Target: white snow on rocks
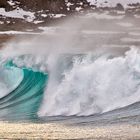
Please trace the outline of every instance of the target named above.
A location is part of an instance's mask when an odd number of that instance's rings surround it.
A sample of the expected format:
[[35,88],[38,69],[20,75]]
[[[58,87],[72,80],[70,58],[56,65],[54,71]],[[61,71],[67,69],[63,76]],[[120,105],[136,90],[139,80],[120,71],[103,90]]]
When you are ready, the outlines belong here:
[[74,5],[73,4],[69,2],[66,2],[67,10],[69,11],[70,10],[70,6]]
[[83,7],[76,7],[75,11],[76,10],[78,12],[83,9],[81,8]]
[[65,17],[67,15],[63,14],[52,14],[50,15],[54,18],[58,18]]
[[47,14],[41,14],[41,16],[45,18],[46,16],[47,18]]
[[32,22],[35,18],[34,13],[32,12],[22,10],[24,9],[18,8],[12,11],[7,11],[9,12],[5,11],[5,9],[4,8],[0,8],[0,15],[7,17],[15,18],[24,19],[29,22]]
[[16,7],[17,4],[20,4],[20,2],[13,0],[8,0],[7,2],[10,6],[15,7]]
[[37,20],[32,23],[36,24],[43,23],[45,21],[39,21]]
[[98,7],[115,7],[117,3],[118,4],[119,3],[123,5],[125,9],[127,7],[128,7],[129,4],[140,3],[140,0],[88,0],[86,1],[90,2],[91,5],[96,5]]
[[0,21],[0,24],[4,24],[4,22],[2,21]]
[[15,6],[15,2],[11,0],[10,0],[8,1],[7,1],[9,5],[14,6]]

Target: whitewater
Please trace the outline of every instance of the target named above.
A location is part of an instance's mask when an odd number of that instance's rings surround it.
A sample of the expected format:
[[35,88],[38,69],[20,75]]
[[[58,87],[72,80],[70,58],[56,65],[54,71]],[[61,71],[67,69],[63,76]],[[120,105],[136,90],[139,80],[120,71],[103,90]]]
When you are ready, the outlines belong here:
[[[77,117],[92,116],[107,114],[113,111],[120,115],[121,110],[125,109],[125,115],[129,116],[140,113],[139,107],[135,108],[134,106],[140,102],[140,50],[138,46],[139,44],[134,42],[133,38],[135,37],[139,40],[139,33],[135,31],[133,19],[129,21],[132,26],[128,29],[128,26],[123,26],[128,22],[128,19],[122,23],[121,19],[96,19],[92,14],[89,19],[83,17],[78,20],[72,19],[56,27],[52,27],[53,31],[47,32],[40,35],[34,35],[29,39],[25,37],[21,39],[17,37],[17,38],[5,44],[3,48],[0,51],[0,119],[4,120],[9,119],[15,120],[25,119],[29,119],[57,117],[68,117],[73,116]],[[132,109],[127,109],[132,106]],[[108,26],[104,26],[105,23]]]

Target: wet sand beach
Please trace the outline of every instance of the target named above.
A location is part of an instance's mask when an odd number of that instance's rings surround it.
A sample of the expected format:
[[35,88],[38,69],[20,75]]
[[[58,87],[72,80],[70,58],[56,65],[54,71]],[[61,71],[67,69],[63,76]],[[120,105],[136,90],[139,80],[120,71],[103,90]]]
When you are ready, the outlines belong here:
[[105,140],[139,140],[140,138],[140,125],[124,125],[126,124],[121,125],[117,125],[97,126],[99,127],[93,126],[82,126],[82,127],[62,124],[58,123],[47,123],[43,124],[33,123],[13,123],[1,122],[0,125],[0,139],[52,139],[50,140],[57,139],[82,139]]

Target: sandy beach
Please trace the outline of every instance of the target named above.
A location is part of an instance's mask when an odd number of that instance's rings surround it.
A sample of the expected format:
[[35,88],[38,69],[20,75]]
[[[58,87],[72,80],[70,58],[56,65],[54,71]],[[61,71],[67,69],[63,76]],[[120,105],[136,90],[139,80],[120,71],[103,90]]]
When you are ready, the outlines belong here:
[[73,126],[56,123],[34,124],[36,123],[13,123],[1,122],[0,125],[0,139],[52,139],[50,140],[57,139],[88,139],[101,140],[101,139],[105,140],[109,139],[107,140],[139,140],[140,138],[140,125],[120,125],[102,126],[98,127],[86,126],[78,127],[80,126]]

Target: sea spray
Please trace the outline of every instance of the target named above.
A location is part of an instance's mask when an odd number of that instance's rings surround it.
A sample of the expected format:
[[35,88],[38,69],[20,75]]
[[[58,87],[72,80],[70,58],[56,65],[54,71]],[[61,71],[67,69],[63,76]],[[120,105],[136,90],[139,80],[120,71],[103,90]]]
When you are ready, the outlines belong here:
[[[56,115],[68,116],[72,115],[85,116],[91,115],[97,113],[101,113],[109,111],[126,106],[139,101],[140,99],[139,91],[140,91],[139,85],[140,83],[140,78],[139,74],[140,66],[139,67],[140,56],[139,49],[133,48],[123,57],[115,57],[110,59],[103,57],[99,57],[95,59],[90,55],[76,57],[73,61],[72,67],[68,70],[67,68],[63,69],[60,73],[58,72],[61,65],[54,65],[57,67],[52,67],[57,71],[54,73],[50,73],[50,77],[43,102],[42,107],[39,113],[40,116],[45,116],[43,115],[52,116],[58,116]],[[57,79],[56,77],[62,75],[61,79]],[[53,76],[55,75],[55,79]]]
[[[100,20],[86,19],[82,18],[79,20],[69,20],[58,28],[57,27],[53,34],[43,34],[34,36],[29,39],[15,39],[6,44],[4,48],[0,52],[0,56],[6,61],[12,61],[13,64],[20,69],[27,69],[31,72],[38,72],[42,76],[44,81],[40,78],[40,85],[34,86],[37,82],[35,73],[33,73],[33,83],[25,86],[31,88],[29,93],[33,96],[33,94],[36,94],[41,90],[36,88],[42,87],[40,88],[43,93],[43,98],[39,106],[38,115],[39,117],[50,116],[69,116],[73,115],[78,116],[86,116],[95,114],[99,114],[127,106],[140,101],[139,89],[140,81],[140,69],[139,65],[140,57],[140,53],[138,47],[131,47],[131,45],[123,42],[119,43],[122,36],[127,34],[127,29],[118,27],[114,21],[110,21],[107,25],[114,31],[105,31],[106,28]],[[25,80],[29,79],[32,80],[32,78],[28,75]],[[47,82],[45,77],[43,76],[47,74],[48,75]],[[118,46],[115,48],[113,43],[117,43]],[[91,27],[93,21],[94,22],[95,27]],[[44,89],[44,83],[46,83],[45,90]],[[90,29],[90,32],[86,31]],[[35,88],[35,90],[31,90]]]

